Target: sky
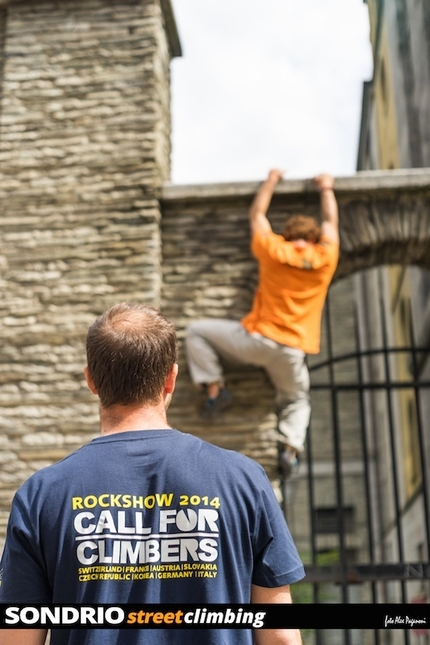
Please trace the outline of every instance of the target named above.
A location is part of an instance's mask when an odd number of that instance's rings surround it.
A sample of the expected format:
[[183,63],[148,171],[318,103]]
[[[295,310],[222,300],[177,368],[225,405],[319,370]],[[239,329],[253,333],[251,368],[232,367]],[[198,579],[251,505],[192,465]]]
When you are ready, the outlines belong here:
[[171,0],[182,46],[182,56],[171,61],[172,157],[171,181],[175,184],[191,184],[263,180],[271,167],[285,170],[285,178],[308,178],[325,171],[337,177],[355,174],[358,147],[363,81],[372,79],[373,67],[369,35],[368,6],[361,0]]

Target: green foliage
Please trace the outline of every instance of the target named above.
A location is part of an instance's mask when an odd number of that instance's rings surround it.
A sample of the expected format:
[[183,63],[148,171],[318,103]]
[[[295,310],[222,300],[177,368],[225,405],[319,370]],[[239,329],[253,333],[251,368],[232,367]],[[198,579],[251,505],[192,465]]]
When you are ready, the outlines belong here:
[[[294,603],[305,604],[310,603],[314,603],[314,585],[305,582],[295,583],[292,591]],[[336,588],[331,584],[318,584],[318,598],[320,603],[335,602],[339,602]],[[340,561],[340,555],[339,550],[336,549],[323,552],[317,554],[316,560],[315,564],[319,566],[328,566],[336,564]],[[311,560],[310,555],[301,553],[300,555],[302,560],[305,564]]]

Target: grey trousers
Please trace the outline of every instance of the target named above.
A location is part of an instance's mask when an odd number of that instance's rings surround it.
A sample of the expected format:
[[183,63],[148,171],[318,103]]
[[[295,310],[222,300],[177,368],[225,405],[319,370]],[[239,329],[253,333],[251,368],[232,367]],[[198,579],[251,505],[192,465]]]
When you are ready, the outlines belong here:
[[223,381],[223,371],[219,357],[264,368],[275,388],[278,417],[278,430],[281,435],[279,440],[302,452],[310,417],[309,374],[303,351],[280,344],[257,333],[249,333],[240,322],[222,319],[206,319],[193,322],[188,326],[185,342],[186,355],[191,378],[195,385]]

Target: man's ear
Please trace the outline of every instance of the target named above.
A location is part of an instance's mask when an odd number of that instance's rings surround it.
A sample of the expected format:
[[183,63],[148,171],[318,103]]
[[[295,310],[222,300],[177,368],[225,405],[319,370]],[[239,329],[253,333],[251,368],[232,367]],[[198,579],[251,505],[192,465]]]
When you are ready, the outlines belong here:
[[87,365],[84,369],[84,374],[86,381],[88,387],[93,394],[97,395],[98,393],[95,387],[92,379],[89,373],[88,367]]
[[172,394],[175,389],[176,380],[178,373],[178,365],[176,362],[172,367],[166,379],[164,388],[165,392],[165,394]]

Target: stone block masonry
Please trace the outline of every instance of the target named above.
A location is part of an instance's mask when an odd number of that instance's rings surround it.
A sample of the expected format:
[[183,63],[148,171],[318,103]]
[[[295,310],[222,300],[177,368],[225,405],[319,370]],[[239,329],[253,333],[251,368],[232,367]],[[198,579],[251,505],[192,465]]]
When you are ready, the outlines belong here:
[[[232,404],[220,418],[208,423],[199,417],[205,395],[193,386],[189,377],[183,343],[187,323],[198,318],[228,318],[238,320],[249,311],[257,282],[257,264],[251,254],[248,215],[250,204],[259,183],[231,183],[187,186],[166,185],[162,194],[162,247],[163,251],[162,308],[177,326],[180,343],[180,369],[176,392],[169,410],[169,419],[172,424],[218,445],[244,452],[264,466],[276,490],[278,482],[276,422],[273,387],[262,369],[225,363],[225,377],[233,395]],[[353,177],[336,178],[335,185],[340,213],[341,257],[330,296],[333,322],[334,351],[338,356],[355,350],[353,288],[350,276],[356,271],[391,262],[429,266],[430,170],[410,172],[360,173]],[[275,232],[280,232],[286,217],[295,213],[304,213],[320,219],[319,197],[309,180],[289,180],[281,183],[276,189],[268,215]],[[313,392],[310,379],[316,454],[326,456],[332,430],[331,415],[326,405],[328,392]],[[343,434],[347,445],[344,452],[351,459],[360,454],[358,443],[360,435],[356,402],[346,395],[341,397]],[[321,355],[308,357],[310,368],[326,358],[326,332],[322,324]],[[339,377],[356,379],[355,365],[341,363]],[[329,375],[317,371],[315,378],[326,383]]]
[[170,175],[170,58],[180,52],[167,0],[77,0],[39,1],[11,0],[2,10],[6,19],[0,127],[0,283],[2,296],[0,302],[0,437],[2,445],[0,479],[0,531],[3,535],[12,493],[32,472],[68,454],[98,433],[97,402],[87,393],[82,371],[85,363],[83,343],[88,326],[108,305],[121,300],[143,301],[157,305],[160,299],[160,210],[157,190]]

